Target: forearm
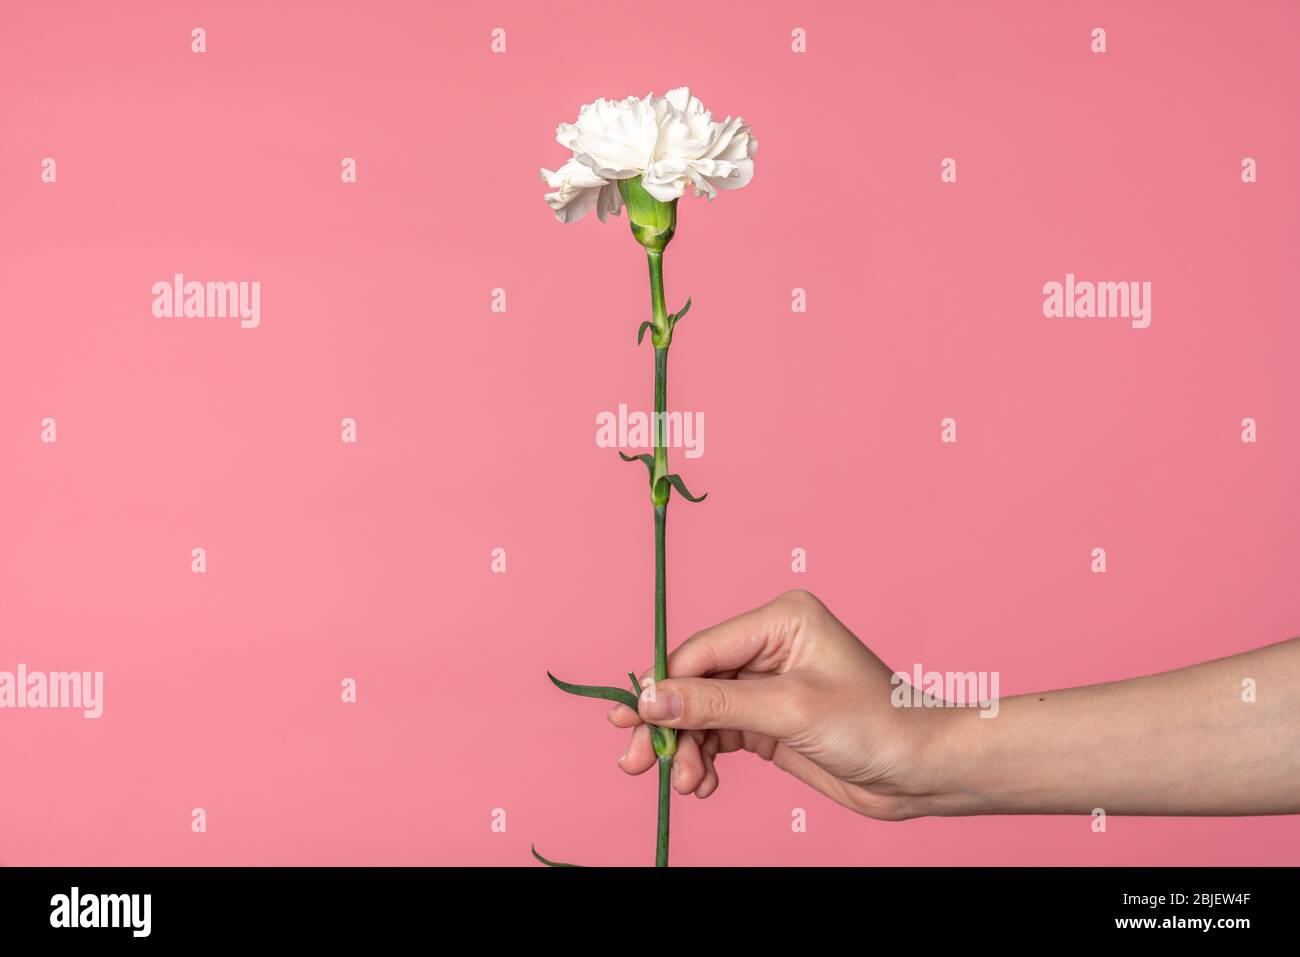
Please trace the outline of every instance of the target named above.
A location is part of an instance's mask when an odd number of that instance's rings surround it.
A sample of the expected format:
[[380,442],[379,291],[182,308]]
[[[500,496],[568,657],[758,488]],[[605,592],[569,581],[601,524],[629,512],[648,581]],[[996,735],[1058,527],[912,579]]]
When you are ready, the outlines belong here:
[[[923,813],[947,815],[1064,813],[1085,815],[1100,807],[1108,814],[1149,815],[1232,815],[1300,813],[1300,638],[1242,654],[1154,676],[1004,699],[995,718],[981,718],[978,711],[954,709],[937,714],[936,731],[927,749],[930,780]],[[1243,700],[1245,679],[1254,679],[1254,701]]]

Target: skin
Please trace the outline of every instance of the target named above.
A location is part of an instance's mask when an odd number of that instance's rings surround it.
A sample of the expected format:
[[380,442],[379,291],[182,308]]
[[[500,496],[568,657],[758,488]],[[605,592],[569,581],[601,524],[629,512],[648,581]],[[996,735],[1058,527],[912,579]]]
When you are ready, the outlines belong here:
[[[982,719],[978,708],[894,707],[890,670],[813,595],[798,590],[692,636],[669,656],[667,679],[643,694],[637,714],[620,704],[608,716],[614,726],[632,729],[629,745],[618,765],[629,774],[641,774],[656,764],[646,721],[682,730],[672,778],[675,790],[705,799],[718,788],[717,754],[742,750],[759,755],[847,808],[875,819],[900,820],[929,815],[1024,814],[1088,814],[1095,808],[1122,815],[1248,815],[1300,813],[1300,638],[1166,673],[1109,683],[1002,699],[996,718]],[[1242,702],[1242,682],[1247,677],[1256,682],[1257,701]]]

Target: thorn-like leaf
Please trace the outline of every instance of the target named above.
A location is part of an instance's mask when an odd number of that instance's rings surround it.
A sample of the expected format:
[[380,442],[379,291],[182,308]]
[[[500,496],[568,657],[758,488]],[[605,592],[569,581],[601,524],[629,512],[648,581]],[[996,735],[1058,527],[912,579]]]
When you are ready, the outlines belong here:
[[642,692],[642,688],[634,672],[629,671],[628,674],[638,699],[638,701]]
[[637,710],[637,698],[630,692],[621,688],[601,686],[588,686],[571,684],[558,679],[548,671],[548,678],[561,690],[567,693],[579,696],[609,700],[621,703],[629,707],[633,710]]
[[670,324],[673,326],[683,318],[689,310],[691,306],[691,299],[688,298],[687,302],[680,311],[670,317]]
[[637,344],[640,345],[646,332],[652,325],[651,321],[647,320],[640,325],[637,338]]
[[646,466],[649,474],[649,479],[653,488],[654,462],[654,458],[652,454],[646,453],[629,456],[619,450],[619,454],[624,462],[640,461]]
[[537,860],[549,867],[583,867],[583,865],[579,865],[552,861],[539,854],[536,850],[535,845],[530,845],[531,852]]
[[628,455],[619,450],[618,454],[622,460],[626,462],[639,461],[643,462],[649,469],[653,470],[654,460],[653,455],[649,453],[644,453],[636,455]]
[[707,498],[707,492],[696,497],[688,490],[680,476],[676,474],[670,474],[666,477],[672,485],[684,498],[691,502],[701,502]]

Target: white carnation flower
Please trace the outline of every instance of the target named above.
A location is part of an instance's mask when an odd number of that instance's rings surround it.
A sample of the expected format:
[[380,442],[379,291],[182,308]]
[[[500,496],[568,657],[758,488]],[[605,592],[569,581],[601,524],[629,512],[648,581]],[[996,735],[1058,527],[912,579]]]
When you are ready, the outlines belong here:
[[581,109],[576,123],[559,125],[556,139],[574,154],[558,171],[542,170],[542,177],[555,190],[544,197],[562,222],[575,222],[593,208],[603,222],[610,213],[617,215],[623,205],[616,182],[639,177],[642,187],[656,200],[667,203],[682,197],[688,185],[711,200],[719,189],[735,189],[747,185],[752,178],[757,141],[740,117],[717,121],[687,87],[680,87],[663,96],[631,97],[618,101],[599,99]]

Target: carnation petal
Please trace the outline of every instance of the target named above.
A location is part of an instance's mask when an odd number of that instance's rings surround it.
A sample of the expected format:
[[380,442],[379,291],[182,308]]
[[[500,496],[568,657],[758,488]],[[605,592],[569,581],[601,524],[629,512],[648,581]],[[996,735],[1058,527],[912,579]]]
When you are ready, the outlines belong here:
[[600,188],[596,209],[598,217],[603,223],[609,215],[619,215],[622,208],[622,198],[616,183],[607,183]]
[[563,222],[574,222],[593,209],[602,221],[623,208],[616,181],[640,176],[647,192],[662,203],[679,199],[688,187],[711,199],[718,189],[738,189],[752,181],[757,143],[748,126],[739,116],[718,122],[685,85],[668,91],[665,96],[627,97],[621,100],[598,99],[581,107],[576,122],[557,125],[556,140],[571,151],[571,158],[557,171],[542,170],[542,176],[554,191],[544,197]]
[[692,95],[688,86],[682,86],[669,91],[663,98],[674,108],[684,113],[707,113],[702,102]]
[[[544,198],[554,211],[561,222],[569,223],[578,221],[590,211],[595,208],[602,219],[601,210],[602,193],[610,185],[586,166],[571,158],[559,170],[553,171],[541,169],[542,178],[556,191],[545,194]],[[608,200],[604,209],[608,210]]]

